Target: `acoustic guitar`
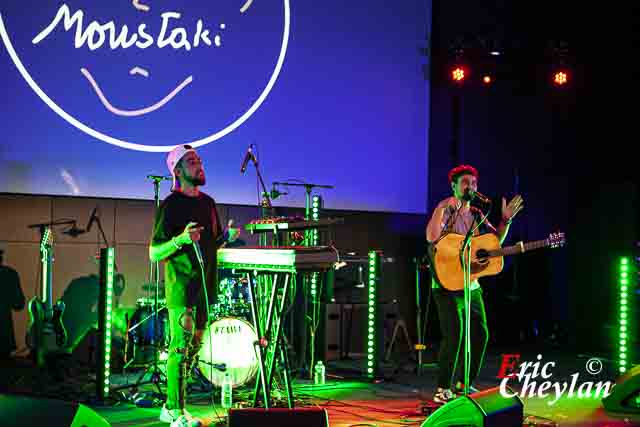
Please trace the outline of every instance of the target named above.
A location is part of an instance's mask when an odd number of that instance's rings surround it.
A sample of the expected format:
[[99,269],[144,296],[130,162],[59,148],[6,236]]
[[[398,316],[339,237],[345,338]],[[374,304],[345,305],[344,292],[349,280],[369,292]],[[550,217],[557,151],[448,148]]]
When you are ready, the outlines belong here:
[[26,344],[31,350],[31,354],[38,367],[44,367],[48,355],[62,352],[67,342],[67,332],[62,321],[62,317],[65,307],[64,303],[60,300],[53,304],[52,287],[53,241],[51,229],[45,228],[40,244],[41,268],[41,295],[33,297],[29,303],[30,324],[26,337]]
[[[546,247],[555,248],[562,246],[565,242],[564,232],[549,234],[547,239],[527,243],[519,242],[512,246],[502,248],[497,236],[492,233],[485,234],[471,238],[471,268],[470,277],[472,281],[484,276],[496,275],[502,271],[504,263],[504,256],[520,254],[529,251]],[[452,291],[464,290],[464,281],[462,265],[460,255],[465,236],[454,233],[449,233],[436,243],[432,253],[433,264],[438,282],[446,289]],[[465,253],[465,260],[468,259]]]

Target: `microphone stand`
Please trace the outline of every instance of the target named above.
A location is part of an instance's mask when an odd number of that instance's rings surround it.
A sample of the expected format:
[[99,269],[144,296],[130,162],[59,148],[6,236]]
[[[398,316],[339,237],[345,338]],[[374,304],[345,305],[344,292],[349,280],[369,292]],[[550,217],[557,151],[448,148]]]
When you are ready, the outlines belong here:
[[[155,343],[158,338],[158,318],[157,313],[165,307],[158,308],[159,292],[159,261],[154,262],[150,260],[149,283],[154,285],[154,301],[150,315],[142,319],[135,325],[129,326],[126,333],[128,334],[150,318],[152,318],[153,331],[150,338],[150,344],[153,354],[153,363],[142,372],[136,383],[119,387],[113,390],[120,390],[126,388],[133,388],[137,390],[139,386],[146,384],[152,384],[156,386],[159,395],[163,396],[162,390],[160,386],[162,379],[165,375],[158,366],[158,348]],[[165,176],[149,175],[146,178],[153,180],[154,190],[154,197],[155,213],[157,213],[160,204],[159,197],[159,188],[160,182],[167,179]],[[98,216],[95,217],[104,239],[104,233]],[[148,371],[151,375],[150,381],[143,381],[143,380]],[[135,360],[135,342],[134,345],[134,355],[131,361],[126,364],[124,369]]]
[[[471,322],[470,318],[471,312],[471,296],[470,292],[471,258],[472,252],[471,241],[474,231],[487,219],[490,209],[490,207],[486,214],[478,221],[478,215],[474,212],[474,223],[479,222],[474,228],[473,224],[469,229],[464,239],[460,253],[460,259],[463,271],[464,288],[465,320],[464,330],[465,340],[464,375],[464,395],[468,397],[470,385],[469,383],[470,375],[471,343]],[[467,253],[467,257],[465,261],[465,253]]]
[[305,188],[305,220],[309,220],[311,215],[311,192],[313,188],[322,188],[333,189],[335,186],[309,183],[300,183],[278,182],[274,182],[275,185],[290,186],[297,186]]
[[[264,218],[272,214],[273,207],[269,192],[267,190],[259,167],[259,163],[255,155],[251,155],[253,162],[262,190],[262,196],[259,207],[260,209],[260,218]],[[266,241],[266,233],[262,233],[259,237],[259,246],[267,246]]]
[[[307,298],[304,298],[304,303],[303,308],[304,316],[311,324],[309,328],[311,337],[309,346],[310,358],[308,369],[309,376],[313,379],[313,372],[315,364],[316,350],[316,338],[320,314],[320,295],[322,287],[319,287],[320,291],[311,297],[312,316],[307,316],[308,308]],[[335,186],[309,183],[274,182],[274,185],[305,187],[305,221],[311,220],[311,193],[313,188],[320,188],[333,189]],[[303,353],[300,359],[303,370],[307,357],[306,353],[307,349],[307,337],[305,333],[301,338]],[[319,273],[311,273],[302,275],[304,290],[311,290],[311,285],[312,275],[316,275]],[[313,233],[314,229],[307,229],[305,232],[304,246],[311,246]],[[316,276],[319,282],[320,277]]]

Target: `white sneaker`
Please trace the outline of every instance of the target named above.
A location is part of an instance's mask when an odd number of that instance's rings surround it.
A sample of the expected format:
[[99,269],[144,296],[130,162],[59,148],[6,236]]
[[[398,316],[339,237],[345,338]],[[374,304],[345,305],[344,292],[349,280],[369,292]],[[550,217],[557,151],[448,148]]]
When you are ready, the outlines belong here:
[[186,415],[181,415],[170,424],[170,427],[200,427],[204,424],[199,420],[194,418],[190,419],[188,419]]
[[160,421],[168,423],[171,423],[171,427],[200,427],[203,423],[199,419],[195,418],[185,409],[180,409],[168,410],[165,405],[163,405],[160,416]]
[[445,404],[450,401],[456,398],[453,392],[449,389],[447,389],[437,388],[436,392],[434,393],[433,400],[436,403],[441,404]]

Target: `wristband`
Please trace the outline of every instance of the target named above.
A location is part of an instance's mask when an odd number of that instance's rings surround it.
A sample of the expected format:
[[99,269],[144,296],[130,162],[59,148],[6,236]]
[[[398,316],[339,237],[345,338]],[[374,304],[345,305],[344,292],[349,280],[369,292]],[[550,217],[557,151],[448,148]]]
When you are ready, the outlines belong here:
[[173,237],[172,236],[171,241],[176,248],[177,250],[181,250],[182,248],[182,246],[177,244],[175,237]]

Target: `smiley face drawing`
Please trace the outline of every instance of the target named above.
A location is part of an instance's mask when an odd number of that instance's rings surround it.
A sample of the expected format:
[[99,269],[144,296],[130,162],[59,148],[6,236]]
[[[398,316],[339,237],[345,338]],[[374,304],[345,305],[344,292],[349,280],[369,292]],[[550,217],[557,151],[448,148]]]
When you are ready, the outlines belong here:
[[[151,152],[167,152],[180,143],[198,147],[216,141],[232,132],[248,120],[266,100],[280,75],[288,48],[290,28],[290,0],[269,3],[240,0],[213,2],[206,0],[120,0],[96,3],[89,0],[64,0],[34,3],[33,7],[21,8],[14,3],[0,5],[0,35],[9,56],[22,77],[47,106],[67,122],[95,139],[127,149]],[[24,10],[34,10],[29,17],[23,17]]]

